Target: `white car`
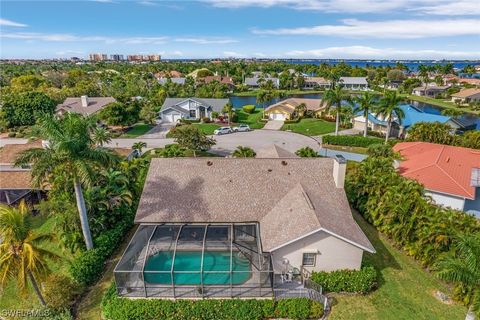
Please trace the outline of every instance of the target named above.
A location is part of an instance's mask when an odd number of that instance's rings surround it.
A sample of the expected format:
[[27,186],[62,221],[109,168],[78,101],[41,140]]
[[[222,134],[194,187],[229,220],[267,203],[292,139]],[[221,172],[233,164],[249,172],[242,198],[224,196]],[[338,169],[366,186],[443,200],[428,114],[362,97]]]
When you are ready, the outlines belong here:
[[214,132],[215,135],[219,135],[228,134],[233,132],[231,127],[221,127],[217,129]]
[[243,124],[241,124],[233,128],[233,131],[236,132],[246,132],[251,131],[251,127],[250,129],[249,125]]

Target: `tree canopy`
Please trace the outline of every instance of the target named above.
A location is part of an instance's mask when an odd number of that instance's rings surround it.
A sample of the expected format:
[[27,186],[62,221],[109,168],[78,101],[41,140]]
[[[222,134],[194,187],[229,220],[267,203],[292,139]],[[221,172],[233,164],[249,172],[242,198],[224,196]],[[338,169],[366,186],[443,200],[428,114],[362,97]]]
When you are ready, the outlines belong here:
[[1,115],[7,126],[8,127],[26,126],[35,124],[38,118],[42,115],[50,115],[54,113],[56,105],[54,100],[45,94],[40,92],[23,92],[9,95],[6,97],[1,110]]

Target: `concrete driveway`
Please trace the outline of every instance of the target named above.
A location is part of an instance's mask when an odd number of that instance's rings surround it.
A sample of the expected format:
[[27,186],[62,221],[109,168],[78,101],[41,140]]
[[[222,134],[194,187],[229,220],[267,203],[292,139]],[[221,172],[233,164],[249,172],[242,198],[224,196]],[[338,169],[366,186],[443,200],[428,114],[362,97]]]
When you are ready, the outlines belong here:
[[[294,152],[303,147],[308,146],[315,150],[319,150],[320,146],[317,141],[309,137],[291,132],[268,130],[256,130],[249,132],[242,132],[229,134],[218,136],[213,136],[217,143],[212,147],[211,152],[221,155],[227,155],[234,151],[239,146],[246,146],[256,150],[275,144],[289,151]],[[134,142],[143,141],[147,143],[147,148],[156,148],[163,147],[168,144],[174,143],[172,139],[144,138],[143,137],[132,139],[113,139],[109,146],[114,147],[123,147],[130,148]]]
[[144,139],[149,138],[158,138],[163,139],[161,138],[166,138],[166,134],[167,134],[169,130],[175,126],[175,124],[171,123],[158,123],[157,125],[150,130],[145,134],[139,137]]
[[269,120],[265,125],[263,129],[266,130],[280,130],[284,123],[284,121],[278,120]]

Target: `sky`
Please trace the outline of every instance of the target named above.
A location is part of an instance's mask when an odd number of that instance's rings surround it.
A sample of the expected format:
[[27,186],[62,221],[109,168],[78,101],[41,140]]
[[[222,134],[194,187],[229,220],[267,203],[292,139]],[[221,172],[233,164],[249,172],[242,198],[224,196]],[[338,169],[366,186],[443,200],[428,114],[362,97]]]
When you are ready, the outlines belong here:
[[224,58],[298,58],[345,59],[480,59],[480,0],[256,0],[201,0],[195,1],[125,0],[43,1],[1,0],[0,5],[0,55],[1,59],[14,58],[65,58],[76,57],[87,58],[89,53],[122,54],[158,54],[167,59]]

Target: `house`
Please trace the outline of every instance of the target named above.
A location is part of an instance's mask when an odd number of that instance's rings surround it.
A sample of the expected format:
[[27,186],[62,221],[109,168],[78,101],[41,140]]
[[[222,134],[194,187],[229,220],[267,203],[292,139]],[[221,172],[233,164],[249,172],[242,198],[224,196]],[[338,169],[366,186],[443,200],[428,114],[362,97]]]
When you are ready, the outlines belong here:
[[297,107],[302,104],[305,104],[307,111],[311,111],[316,113],[325,109],[325,105],[323,105],[321,99],[295,98],[288,98],[270,106],[265,109],[265,115],[271,120],[279,120],[283,121],[291,119],[295,116],[296,108]]
[[289,159],[296,158],[300,158],[300,157],[293,153],[283,148],[282,148],[275,144],[274,144],[256,151],[256,155],[255,158],[286,158],[291,158]]
[[328,271],[360,268],[364,251],[374,253],[375,249],[353,218],[343,186],[347,161],[342,156],[334,160],[329,158],[158,158],[152,159],[135,219],[139,226],[114,271],[117,293],[122,297],[189,298],[249,298],[272,297],[285,280],[297,275],[303,279],[308,278],[312,271]]
[[[450,125],[454,131],[462,131],[472,129],[472,123],[462,122],[447,116],[427,113],[420,110],[412,105],[404,104],[400,106],[404,114],[404,118],[399,122],[397,116],[393,119],[390,136],[395,137],[400,137],[405,135],[410,127],[419,122],[435,122],[446,123]],[[369,113],[368,120],[368,126],[370,130],[384,134],[386,134],[387,124],[387,119],[375,113]],[[365,127],[365,119],[363,112],[359,112],[353,120],[353,126],[355,129],[363,131]]]
[[476,88],[471,88],[469,89],[464,89],[458,92],[451,95],[452,101],[453,102],[455,103],[466,104],[473,102],[479,102],[480,100],[480,89]]
[[449,88],[451,87],[447,85],[445,86],[430,86],[424,87],[426,86],[414,88],[412,91],[412,94],[415,95],[419,96],[436,97],[437,95],[442,93]]
[[421,142],[403,142],[395,145],[394,150],[400,153],[403,159],[400,163],[398,170],[401,175],[407,178],[414,179],[423,185],[426,190],[426,195],[430,196],[435,203],[447,207],[475,214],[480,219],[480,151],[472,149],[452,146]]
[[229,77],[221,76],[207,76],[203,78],[197,78],[197,83],[203,82],[206,84],[216,81],[222,84],[223,84],[227,85],[232,91],[235,87],[235,85],[233,81],[233,78]]
[[306,76],[308,77],[304,77],[304,85],[302,89],[306,90],[319,88],[320,89],[325,89],[330,88],[330,81],[329,81],[322,77],[314,77]]
[[340,82],[346,90],[367,90],[368,88],[368,83],[366,77],[341,77]]
[[460,78],[459,80],[458,78],[458,83],[465,84],[473,85],[479,87],[480,87],[480,79],[476,78]]
[[160,85],[164,85],[170,81],[171,82],[175,84],[184,85],[186,80],[186,78],[182,77],[161,77],[157,79],[157,80]]
[[228,99],[208,99],[191,97],[193,98],[166,98],[162,106],[160,113],[163,122],[174,123],[181,119],[196,120],[200,120],[205,117],[212,119],[212,113],[215,112],[221,113],[224,107],[229,101]]
[[88,115],[93,114],[101,110],[111,103],[116,102],[116,99],[112,97],[89,97],[85,95],[80,97],[70,97],[56,107],[56,114],[63,114],[67,112],[80,113],[78,114]]
[[245,85],[246,85],[250,87],[256,88],[260,87],[262,83],[264,83],[270,81],[272,82],[274,87],[277,88],[279,87],[280,83],[280,82],[279,78],[269,77],[253,77],[249,78],[245,78]]
[[154,74],[154,77],[158,79],[161,78],[179,78],[183,76],[183,75],[181,72],[174,70],[170,71],[161,71],[157,73]]

